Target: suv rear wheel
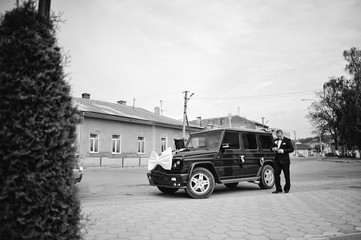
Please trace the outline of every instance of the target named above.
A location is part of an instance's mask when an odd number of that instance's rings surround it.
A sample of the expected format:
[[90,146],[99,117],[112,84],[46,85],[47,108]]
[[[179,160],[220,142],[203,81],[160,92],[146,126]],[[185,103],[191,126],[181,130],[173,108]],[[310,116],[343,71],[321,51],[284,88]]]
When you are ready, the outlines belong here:
[[204,168],[197,168],[193,170],[186,188],[186,192],[190,197],[198,199],[202,198],[206,198],[210,195],[211,195],[214,189],[215,185],[215,181],[213,176],[211,172],[208,170]]
[[274,171],[273,167],[269,165],[264,165],[261,176],[260,180],[259,187],[263,189],[269,189],[273,187],[275,182]]
[[157,188],[162,192],[166,194],[172,194],[178,191],[180,189],[176,188],[161,187],[158,186]]

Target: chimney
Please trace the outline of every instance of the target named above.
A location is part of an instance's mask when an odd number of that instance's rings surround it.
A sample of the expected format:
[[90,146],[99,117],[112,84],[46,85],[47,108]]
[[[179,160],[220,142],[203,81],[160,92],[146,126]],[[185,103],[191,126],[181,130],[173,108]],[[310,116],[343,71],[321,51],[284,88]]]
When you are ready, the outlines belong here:
[[121,100],[117,101],[117,103],[122,105],[126,105],[126,102],[128,102],[124,100]]
[[201,116],[197,117],[197,125],[200,126],[202,125],[201,121],[201,117],[199,117]]
[[82,98],[85,99],[90,99],[90,94],[88,93],[82,93]]
[[157,115],[160,115],[160,107],[155,107],[154,109],[154,113]]

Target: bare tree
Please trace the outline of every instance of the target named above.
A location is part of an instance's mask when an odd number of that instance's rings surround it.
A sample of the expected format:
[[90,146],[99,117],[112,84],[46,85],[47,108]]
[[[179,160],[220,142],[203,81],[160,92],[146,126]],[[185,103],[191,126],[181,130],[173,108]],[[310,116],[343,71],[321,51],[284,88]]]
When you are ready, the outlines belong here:
[[344,83],[344,78],[332,78],[331,80],[324,84],[324,88],[322,92],[316,92],[317,100],[313,102],[309,108],[309,113],[306,117],[310,120],[311,124],[315,127],[317,133],[324,134],[325,133],[330,135],[334,141],[336,150],[338,149],[339,139],[339,131],[342,114],[342,106],[343,102],[342,98],[342,94]]

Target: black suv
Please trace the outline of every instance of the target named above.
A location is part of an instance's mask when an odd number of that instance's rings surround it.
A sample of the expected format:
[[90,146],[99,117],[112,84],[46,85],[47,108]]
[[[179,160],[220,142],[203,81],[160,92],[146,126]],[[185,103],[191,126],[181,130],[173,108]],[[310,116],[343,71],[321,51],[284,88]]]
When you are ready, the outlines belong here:
[[182,187],[190,197],[197,198],[205,198],[212,194],[216,183],[223,184],[229,188],[236,188],[239,182],[249,182],[256,183],[263,189],[268,189],[273,187],[274,183],[274,163],[275,153],[271,151],[273,143],[273,138],[272,133],[258,130],[240,129],[228,129],[222,129],[212,130],[191,134],[184,149],[175,151],[172,160],[172,166],[171,170],[165,170],[158,164],[148,175],[148,179],[151,185],[157,186],[160,191],[167,194],[174,193]]

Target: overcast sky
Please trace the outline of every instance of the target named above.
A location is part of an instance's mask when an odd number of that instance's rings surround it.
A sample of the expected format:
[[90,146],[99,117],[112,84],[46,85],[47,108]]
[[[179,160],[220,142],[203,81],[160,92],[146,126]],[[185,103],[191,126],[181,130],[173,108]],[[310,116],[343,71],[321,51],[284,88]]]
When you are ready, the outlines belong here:
[[[361,0],[300,0],[296,1],[278,0],[226,0],[222,1],[202,0],[61,0],[52,0],[52,10],[63,14],[62,19],[67,21],[60,25],[59,44],[71,55],[71,62],[66,71],[70,73],[73,96],[79,97],[83,92],[90,93],[92,99],[114,102],[125,99],[131,106],[135,97],[135,105],[152,111],[163,100],[164,115],[178,119],[182,119],[183,97],[182,92],[186,90],[193,92],[194,96],[189,102],[189,119],[225,116],[229,113],[238,114],[257,121],[264,117],[270,126],[284,129],[290,132],[296,131],[298,137],[310,136],[312,128],[305,117],[310,101],[300,101],[314,98],[313,92],[321,89],[323,84],[331,76],[345,75],[342,51],[353,46],[361,48]],[[15,0],[1,0],[0,5],[1,12],[13,8]]]

